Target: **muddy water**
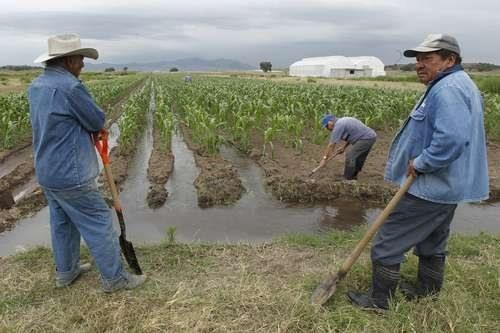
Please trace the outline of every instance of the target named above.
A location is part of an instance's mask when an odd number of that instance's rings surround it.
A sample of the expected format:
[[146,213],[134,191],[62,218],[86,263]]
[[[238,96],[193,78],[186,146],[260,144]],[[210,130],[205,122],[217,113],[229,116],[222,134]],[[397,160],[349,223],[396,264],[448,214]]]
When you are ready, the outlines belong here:
[[[368,223],[374,220],[380,211],[380,207],[374,207],[364,203],[344,201],[336,201],[334,205],[319,205],[307,207],[286,205],[272,198],[263,188],[261,170],[250,160],[241,156],[229,147],[222,147],[221,154],[233,163],[238,170],[247,191],[233,207],[201,209],[197,205],[197,198],[193,183],[199,171],[195,164],[193,156],[178,133],[173,136],[172,148],[175,159],[174,171],[167,184],[169,196],[164,207],[154,210],[148,208],[145,200],[149,184],[146,173],[147,163],[152,148],[152,132],[146,130],[139,144],[136,158],[129,169],[129,176],[120,195],[124,209],[128,238],[136,244],[158,242],[165,239],[167,227],[176,227],[176,239],[187,242],[200,241],[211,241],[228,243],[245,242],[265,242],[288,232],[320,233],[336,228],[347,229],[357,224]],[[48,224],[48,210],[46,207],[34,217],[23,221],[12,231],[0,234],[0,256],[11,254],[18,250],[36,245],[50,245],[50,236]],[[481,231],[499,231],[500,203],[487,205],[459,205],[452,227],[454,232],[477,233]],[[152,121],[149,115],[148,124]]]

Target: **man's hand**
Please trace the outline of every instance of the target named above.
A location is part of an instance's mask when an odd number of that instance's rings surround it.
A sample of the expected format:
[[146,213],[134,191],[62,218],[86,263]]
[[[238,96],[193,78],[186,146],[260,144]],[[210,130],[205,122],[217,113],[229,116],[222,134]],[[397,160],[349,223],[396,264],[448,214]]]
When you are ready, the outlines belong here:
[[345,151],[346,147],[344,146],[340,147],[336,152],[336,155],[341,154],[343,154]]
[[408,163],[406,176],[409,177],[407,176],[413,175],[411,176],[416,177],[422,174],[422,173],[416,170],[413,165],[413,160],[410,160]]
[[320,163],[316,168],[311,171],[310,176],[311,176],[315,173],[325,165],[327,160],[324,156]]
[[94,132],[92,135],[94,142],[102,140],[107,139],[108,135],[108,131],[104,128],[98,131],[99,132]]

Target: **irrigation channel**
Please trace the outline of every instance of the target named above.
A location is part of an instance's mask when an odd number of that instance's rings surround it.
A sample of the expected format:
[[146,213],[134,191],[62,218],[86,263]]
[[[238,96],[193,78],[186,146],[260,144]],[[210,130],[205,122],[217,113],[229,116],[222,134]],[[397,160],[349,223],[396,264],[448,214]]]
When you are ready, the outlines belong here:
[[[336,228],[345,230],[355,225],[373,222],[381,208],[357,201],[336,201],[329,204],[320,204],[308,206],[284,204],[274,198],[264,190],[262,171],[254,162],[229,146],[222,146],[221,154],[237,168],[246,191],[240,200],[231,207],[198,208],[196,191],[193,182],[199,173],[193,155],[184,142],[180,132],[173,133],[172,144],[172,152],[175,157],[174,169],[166,186],[169,196],[164,206],[155,210],[148,208],[146,201],[149,184],[147,177],[147,167],[153,144],[152,127],[152,115],[148,114],[148,127],[139,141],[136,155],[128,171],[128,177],[120,194],[126,220],[128,238],[136,244],[156,243],[166,238],[168,227],[176,227],[176,240],[184,242],[262,243],[289,232],[312,233],[320,233]],[[0,234],[0,256],[5,256],[38,245],[50,246],[49,211],[46,206],[34,216],[20,221],[14,229]],[[453,232],[473,233],[499,231],[500,203],[476,205],[470,204],[459,205],[452,226]],[[112,126],[110,132],[110,142],[113,147],[119,134],[118,126]]]

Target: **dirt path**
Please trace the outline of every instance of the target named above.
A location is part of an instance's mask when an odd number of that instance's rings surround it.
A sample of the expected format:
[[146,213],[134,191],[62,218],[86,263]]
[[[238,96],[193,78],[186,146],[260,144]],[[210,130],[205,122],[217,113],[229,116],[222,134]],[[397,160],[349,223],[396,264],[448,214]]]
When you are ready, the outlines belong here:
[[194,143],[191,139],[190,130],[181,122],[180,126],[187,146],[194,154],[196,164],[201,170],[199,175],[194,183],[198,196],[198,205],[203,208],[210,207],[216,205],[229,205],[234,203],[240,199],[245,190],[243,186],[237,170],[233,167],[231,163],[226,160],[219,155],[209,156],[204,155],[199,146]]

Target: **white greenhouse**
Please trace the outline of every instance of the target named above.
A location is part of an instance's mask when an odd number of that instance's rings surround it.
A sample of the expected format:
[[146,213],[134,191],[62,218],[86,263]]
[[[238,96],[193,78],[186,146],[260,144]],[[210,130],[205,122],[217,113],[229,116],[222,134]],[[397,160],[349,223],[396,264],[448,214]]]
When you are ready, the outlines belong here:
[[289,69],[289,76],[308,77],[328,77],[341,78],[386,76],[383,62],[376,57],[372,56],[349,57],[341,56],[330,56],[326,57],[321,57],[305,58],[292,64]]

